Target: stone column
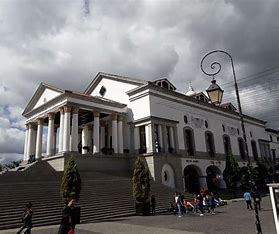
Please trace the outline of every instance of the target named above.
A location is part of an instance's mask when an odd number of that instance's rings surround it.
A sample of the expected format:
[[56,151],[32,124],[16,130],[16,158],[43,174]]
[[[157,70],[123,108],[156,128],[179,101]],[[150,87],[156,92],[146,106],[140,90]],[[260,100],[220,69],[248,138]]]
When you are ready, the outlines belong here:
[[112,114],[111,118],[112,116],[112,148],[114,149],[114,153],[118,153],[118,143],[117,134],[118,136],[117,131],[117,116],[116,114]]
[[57,127],[54,126],[54,130],[53,143],[53,147],[52,152],[54,156],[56,153],[57,139]]
[[118,153],[123,154],[123,116],[119,116],[118,119],[117,127],[118,133]]
[[37,130],[36,147],[36,149],[35,158],[37,159],[41,158],[42,152],[42,144],[43,128],[43,123],[44,119],[43,118],[39,118],[37,121],[38,125]]
[[28,126],[28,137],[27,152],[26,161],[28,161],[30,157],[31,154],[32,156],[32,152],[33,144],[32,146],[33,140],[32,142],[33,136],[33,131],[34,125],[33,123],[29,123]]
[[78,139],[78,115],[79,109],[78,107],[74,107],[72,111],[72,128],[71,137],[72,135],[71,140],[71,151],[78,152],[78,142],[79,144]]
[[100,144],[99,144],[100,142],[99,137],[100,125],[99,112],[93,112],[94,116],[94,130],[93,137],[94,141],[93,150],[93,154],[98,153],[99,153],[100,149]]
[[101,123],[100,132],[100,149],[104,148],[105,146],[105,124]]
[[152,153],[153,151],[153,147],[152,132],[152,128],[151,124],[147,124],[149,125],[145,125],[145,131],[146,141],[146,145],[147,153]]
[[60,122],[59,137],[59,152],[63,152],[63,135],[64,129],[63,131],[64,127],[64,109],[62,108],[58,109],[60,110]]
[[88,125],[85,125],[82,130],[82,154],[86,154],[88,153],[86,149],[83,148],[87,146],[88,146],[88,136],[89,130]]
[[29,142],[28,144],[29,134],[29,125],[27,124],[25,124],[26,128],[25,133],[25,141],[24,150],[24,154],[23,161],[27,161],[28,155],[28,146]]
[[71,106],[64,106],[64,119],[63,136],[63,152],[69,152],[70,150],[70,124],[71,110]]
[[52,155],[53,147],[54,128],[54,113],[48,113],[48,129],[47,142],[47,146],[46,155],[48,156]]
[[159,140],[158,138],[159,141],[159,145],[162,153],[163,152],[164,152],[163,135],[162,130],[162,126],[160,123],[158,126],[158,134]]
[[140,140],[139,131],[139,127],[134,127],[134,151],[135,153],[139,153],[140,145]]

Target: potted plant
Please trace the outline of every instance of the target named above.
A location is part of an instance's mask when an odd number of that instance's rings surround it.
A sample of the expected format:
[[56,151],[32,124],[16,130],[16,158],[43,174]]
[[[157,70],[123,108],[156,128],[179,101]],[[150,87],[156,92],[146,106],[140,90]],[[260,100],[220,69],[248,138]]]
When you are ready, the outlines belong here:
[[148,202],[150,190],[150,181],[149,172],[142,161],[138,158],[135,163],[135,166],[132,179],[133,187],[133,195],[137,202],[136,205],[136,215],[143,215],[145,216],[150,215],[150,203]]

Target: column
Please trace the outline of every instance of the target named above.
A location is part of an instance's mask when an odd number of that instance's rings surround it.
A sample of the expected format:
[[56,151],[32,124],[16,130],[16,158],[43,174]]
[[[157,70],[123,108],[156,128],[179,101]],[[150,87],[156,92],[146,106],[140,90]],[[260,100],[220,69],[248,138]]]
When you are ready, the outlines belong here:
[[63,152],[68,152],[70,149],[70,124],[71,110],[71,106],[64,106],[64,119],[63,136]]
[[135,153],[139,153],[140,145],[140,140],[139,131],[139,127],[134,127],[134,149]]
[[29,133],[29,125],[27,124],[25,124],[26,128],[25,133],[25,141],[24,150],[24,154],[23,161],[27,161],[28,155],[28,143],[29,145],[28,141],[29,137],[28,139]]
[[57,138],[57,127],[54,126],[54,130],[53,141],[53,145],[52,154],[55,155],[56,153]]
[[52,155],[53,144],[54,126],[54,113],[48,113],[48,129],[47,142],[47,146],[46,155],[48,156]]
[[170,146],[173,150],[173,153],[175,151],[174,138],[174,132],[173,127],[169,127],[169,133],[170,137],[169,135],[170,139]]
[[28,139],[27,150],[26,161],[28,161],[32,152],[32,129],[33,128],[32,123],[29,123],[28,126],[28,130],[29,128],[28,133]]
[[151,124],[147,124],[149,125],[145,125],[145,131],[146,141],[146,145],[147,153],[151,153],[153,152],[153,148],[152,133],[152,128]]
[[35,158],[37,159],[41,158],[42,152],[42,144],[43,128],[43,123],[44,119],[43,118],[39,118],[37,121],[38,125],[37,130],[36,145],[36,149]]
[[117,127],[118,133],[118,153],[123,154],[123,116],[119,116],[118,119]]
[[99,137],[100,125],[99,112],[95,112],[95,111],[93,112],[94,116],[94,130],[93,137],[94,141],[93,150],[93,154],[98,153],[99,153],[100,149],[100,144],[99,144],[100,142]]
[[117,116],[118,115],[114,114],[110,117],[112,117],[112,148],[114,149],[114,153],[118,153],[118,145],[117,134],[118,136],[117,131]]
[[82,154],[86,154],[88,153],[86,148],[84,147],[88,147],[88,136],[89,130],[88,125],[85,125],[82,130]]
[[158,126],[158,132],[159,140],[160,152],[164,152],[163,136],[162,131],[162,126],[160,123]]
[[78,137],[78,115],[79,109],[78,107],[74,107],[72,111],[72,123],[71,140],[71,151],[78,152],[78,142],[79,144]]
[[64,109],[62,108],[58,109],[60,110],[60,122],[59,137],[59,152],[63,152],[63,135],[64,129],[63,131],[64,127]]
[[101,122],[100,133],[100,149],[107,147],[105,145],[105,124],[102,124]]

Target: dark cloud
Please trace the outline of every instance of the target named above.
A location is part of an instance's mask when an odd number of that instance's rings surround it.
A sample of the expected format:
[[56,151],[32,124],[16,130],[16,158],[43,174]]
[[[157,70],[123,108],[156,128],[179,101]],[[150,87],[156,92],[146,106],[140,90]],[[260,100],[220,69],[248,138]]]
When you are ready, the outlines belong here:
[[[0,57],[1,61],[0,74],[0,117],[6,119],[2,124],[9,122],[8,128],[0,126],[1,130],[5,131],[5,138],[0,135],[0,142],[7,142],[14,134],[23,137],[19,126],[23,126],[23,119],[13,117],[23,109],[34,93],[41,81],[65,89],[83,91],[97,72],[102,71],[145,79],[155,79],[161,77],[167,77],[178,87],[180,92],[186,92],[190,81],[197,91],[205,90],[210,85],[210,77],[206,77],[200,70],[200,61],[205,54],[212,50],[219,49],[228,51],[234,59],[236,74],[238,79],[278,65],[279,57],[279,48],[276,44],[279,40],[279,23],[278,19],[279,5],[275,0],[260,1],[244,0],[187,1],[183,0],[168,1],[106,0],[102,1],[84,0],[73,1],[59,0],[40,0],[34,1],[28,0],[18,1],[0,1]],[[265,82],[253,76],[249,82],[240,85],[243,92],[250,95],[248,99],[243,101],[243,108],[246,113],[270,120],[272,126],[278,128],[278,123],[276,119],[279,115],[276,104],[278,100],[278,92],[272,92],[272,97],[268,100],[266,86],[278,87],[279,79]],[[233,99],[233,86],[226,85],[232,81],[232,72],[229,59],[221,55],[213,57],[222,63],[222,71],[216,78],[219,83],[223,85],[228,97]],[[21,146],[15,149],[6,148],[0,152],[19,152],[23,150]],[[261,103],[265,108],[250,108],[252,103]],[[1,111],[5,107],[11,111]],[[255,93],[263,94],[255,97]]]

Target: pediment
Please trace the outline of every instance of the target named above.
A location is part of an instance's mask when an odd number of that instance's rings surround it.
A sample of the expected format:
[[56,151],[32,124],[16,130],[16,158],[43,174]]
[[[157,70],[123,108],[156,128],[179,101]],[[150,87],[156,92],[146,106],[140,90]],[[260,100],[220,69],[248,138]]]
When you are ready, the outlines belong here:
[[64,91],[58,88],[42,83],[41,83],[37,89],[33,96],[27,105],[23,113],[23,115],[24,115],[32,110],[37,108],[40,106],[62,94]]

